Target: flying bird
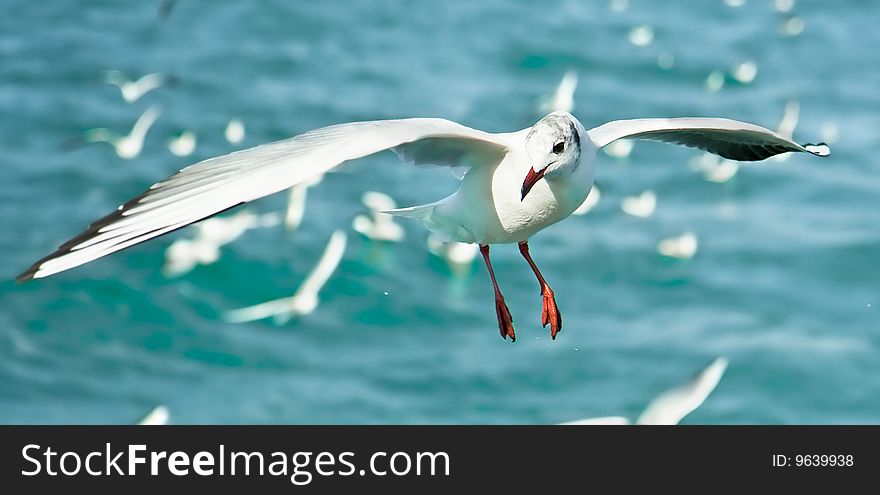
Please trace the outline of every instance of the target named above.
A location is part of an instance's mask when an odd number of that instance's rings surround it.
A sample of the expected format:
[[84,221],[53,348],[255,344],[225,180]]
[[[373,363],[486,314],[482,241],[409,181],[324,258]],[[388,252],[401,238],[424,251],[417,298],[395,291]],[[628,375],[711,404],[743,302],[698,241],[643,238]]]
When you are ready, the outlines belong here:
[[[720,356],[688,382],[684,384],[664,392],[658,396],[649,404],[635,421],[636,425],[676,425],[685,417],[699,407],[714,390],[728,367],[728,358]],[[618,416],[589,418],[562,423],[560,425],[628,425],[633,423],[629,418]]]
[[136,80],[129,79],[128,76],[117,70],[107,70],[102,73],[104,82],[118,87],[124,100],[128,103],[134,103],[149,92],[169,84],[173,82],[173,78],[159,73],[153,73],[145,75]]
[[277,213],[256,214],[247,210],[243,210],[226,217],[216,217],[208,219],[195,226],[195,233],[193,237],[177,239],[165,250],[165,263],[162,269],[163,274],[168,277],[183,275],[193,269],[198,265],[209,265],[219,260],[222,247],[236,240],[249,230],[258,228],[271,227],[280,223],[282,217]]
[[381,242],[400,242],[405,236],[403,227],[396,223],[392,215],[386,212],[393,211],[396,207],[396,202],[389,196],[380,192],[368,191],[362,195],[362,203],[370,210],[369,214],[357,215],[352,222],[352,228],[369,239]]
[[288,188],[330,170],[344,162],[391,149],[406,162],[468,168],[457,191],[447,197],[427,204],[391,210],[387,212],[420,220],[429,229],[455,241],[478,244],[492,283],[498,324],[502,337],[516,340],[513,322],[491,265],[489,251],[491,244],[516,243],[537,279],[542,297],[541,321],[554,339],[562,327],[562,319],[552,289],[529,254],[528,238],[571,215],[586,199],[594,180],[597,150],[623,138],[662,141],[698,148],[735,160],[756,161],[787,152],[803,152],[821,156],[830,154],[827,145],[800,145],[760,126],[719,118],[655,118],[613,121],[588,130],[572,114],[560,111],[548,114],[531,127],[509,133],[489,133],[439,118],[418,118],[347,123],[313,130],[292,138],[204,160],[158,182],[34,264],[17,278],[21,281],[53,275],[167,233],[230,208]]
[[146,110],[137,120],[128,135],[121,135],[107,128],[97,128],[86,130],[81,138],[76,138],[64,147],[77,147],[86,143],[106,142],[112,146],[119,157],[125,159],[134,159],[141,153],[146,135],[161,113],[158,107],[153,106]]
[[318,294],[334,272],[341,261],[345,250],[347,236],[344,231],[338,230],[333,232],[327,245],[321,257],[316,265],[303,281],[292,296],[273,300],[243,308],[229,311],[224,314],[224,320],[233,323],[239,323],[253,321],[272,317],[277,324],[284,324],[292,317],[297,317],[310,314],[317,308],[319,301]]

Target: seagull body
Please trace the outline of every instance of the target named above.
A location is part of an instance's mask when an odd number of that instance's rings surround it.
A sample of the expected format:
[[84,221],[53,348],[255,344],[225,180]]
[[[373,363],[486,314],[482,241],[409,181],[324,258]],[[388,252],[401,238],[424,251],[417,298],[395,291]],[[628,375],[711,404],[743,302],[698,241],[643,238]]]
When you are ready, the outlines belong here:
[[131,80],[121,72],[116,70],[108,70],[103,73],[105,82],[114,85],[118,87],[124,100],[128,103],[132,103],[138,100],[147,93],[163,86],[169,82],[169,78],[162,74],[156,73],[148,74],[135,81]]
[[501,336],[515,338],[512,320],[489,261],[489,244],[516,243],[538,280],[542,296],[542,325],[551,325],[551,335],[554,339],[562,323],[553,292],[529,254],[528,239],[539,231],[569,216],[583,203],[591,189],[596,169],[596,151],[621,138],[665,141],[703,149],[731,159],[754,161],[787,152],[804,152],[823,156],[829,153],[827,145],[799,145],[765,128],[732,120],[712,118],[642,119],[614,121],[588,130],[568,112],[552,112],[527,129],[497,134],[474,129],[444,119],[424,118],[348,123],[317,129],[295,137],[199,162],[156,184],[102,219],[21,274],[18,281],[48,276],[88,262],[193,223],[227,209],[285,189],[326,172],[344,162],[391,149],[407,162],[469,168],[455,194],[428,204],[392,210],[388,212],[421,220],[429,229],[453,241],[478,244],[493,284],[496,312]]
[[114,148],[118,156],[124,159],[132,159],[138,156],[141,152],[146,135],[149,130],[158,118],[160,114],[160,110],[156,106],[148,108],[137,120],[128,135],[120,135],[106,128],[101,128],[91,129],[86,131],[83,139],[87,142],[91,143],[98,142],[105,142],[111,144]]
[[[699,407],[714,390],[728,367],[728,358],[720,356],[688,382],[678,387],[669,390],[659,395],[649,404],[635,421],[636,425],[676,425],[685,417]],[[628,425],[633,424],[629,418],[618,416],[589,418],[562,423],[559,425]]]
[[283,324],[293,317],[303,316],[312,313],[317,307],[319,302],[318,294],[338,266],[344,253],[347,237],[343,231],[337,230],[332,235],[318,263],[306,277],[296,291],[293,296],[277,299],[252,306],[226,312],[223,317],[228,322],[239,323],[268,318],[273,318],[277,324]]

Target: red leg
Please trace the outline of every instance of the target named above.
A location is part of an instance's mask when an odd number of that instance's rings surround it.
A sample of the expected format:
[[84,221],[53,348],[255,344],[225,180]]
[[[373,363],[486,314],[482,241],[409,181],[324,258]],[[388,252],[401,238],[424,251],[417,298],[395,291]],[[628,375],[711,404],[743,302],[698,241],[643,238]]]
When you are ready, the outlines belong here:
[[512,342],[515,342],[515,334],[511,316],[508,308],[505,302],[496,280],[489,256],[489,245],[480,245],[480,250],[489,273],[493,285],[495,300],[496,312],[501,336],[505,339],[509,336]]
[[530,256],[527,241],[519,243],[520,252],[529,264],[536,276],[540,284],[543,302],[542,303],[542,324],[545,328],[549,323],[551,327],[551,338],[554,340],[557,334],[562,328],[562,319],[556,303],[554,293],[543,277],[538,268]]

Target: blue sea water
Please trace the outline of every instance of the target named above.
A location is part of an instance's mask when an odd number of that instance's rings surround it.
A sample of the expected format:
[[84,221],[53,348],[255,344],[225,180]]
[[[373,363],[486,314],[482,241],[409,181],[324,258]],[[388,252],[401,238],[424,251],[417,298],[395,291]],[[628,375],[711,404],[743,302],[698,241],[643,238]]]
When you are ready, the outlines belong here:
[[[880,418],[880,167],[874,155],[880,144],[879,3],[797,1],[791,14],[778,13],[772,1],[749,0],[737,9],[718,1],[655,2],[634,0],[620,13],[605,1],[503,1],[218,2],[179,0],[167,20],[157,19],[158,1],[8,0],[0,20],[0,167],[0,423],[133,423],[156,404],[168,405],[173,423],[552,423],[591,416],[636,415],[657,394],[684,381],[716,356],[728,355],[731,366],[713,395],[684,423],[877,423]],[[838,134],[828,159],[797,155],[786,161],[748,164],[727,184],[708,183],[687,165],[698,152],[663,144],[638,143],[626,160],[599,155],[600,204],[586,216],[571,218],[533,237],[531,251],[556,292],[566,326],[555,342],[540,325],[540,297],[532,274],[513,246],[497,246],[491,253],[520,337],[514,345],[499,338],[488,277],[480,263],[461,279],[425,249],[425,230],[407,221],[405,242],[383,246],[352,233],[344,258],[312,315],[278,326],[269,321],[234,325],[222,322],[221,312],[290,294],[319,256],[332,230],[349,226],[365,189],[390,193],[402,206],[433,201],[455,190],[456,182],[446,170],[409,168],[387,152],[347,166],[310,191],[304,225],[292,236],[279,228],[254,230],[224,248],[221,261],[171,280],[160,273],[165,249],[180,232],[47,279],[16,285],[13,276],[145,187],[191,162],[236,149],[223,138],[224,125],[235,116],[246,122],[244,148],[342,121],[436,115],[499,133],[528,127],[539,117],[533,105],[570,68],[581,74],[574,113],[588,127],[619,118],[666,116],[725,116],[775,128],[788,100],[801,103],[795,139],[811,143]],[[152,103],[163,109],[138,158],[126,161],[102,144],[68,152],[58,145],[92,126],[124,130]],[[99,75],[105,69],[172,74],[178,82],[128,105]],[[699,237],[699,250],[691,260],[666,259],[655,251],[658,240],[690,230]],[[647,189],[657,191],[657,213],[645,220],[622,213],[619,200]],[[185,128],[198,133],[198,148],[189,159],[170,154],[166,139]],[[743,61],[754,61],[758,73],[751,83],[738,82],[729,71]],[[627,39],[632,28],[651,25],[653,42],[638,47]],[[276,195],[250,206],[261,213],[281,209],[285,198]],[[705,81],[714,70],[724,74],[721,90],[709,91]],[[660,56],[675,58],[671,69],[657,66]]]

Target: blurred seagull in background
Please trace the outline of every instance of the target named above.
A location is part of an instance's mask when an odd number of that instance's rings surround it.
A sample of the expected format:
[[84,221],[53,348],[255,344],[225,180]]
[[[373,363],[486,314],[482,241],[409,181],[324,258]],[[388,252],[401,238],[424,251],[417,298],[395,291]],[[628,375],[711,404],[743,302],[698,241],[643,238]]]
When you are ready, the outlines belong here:
[[355,231],[374,241],[387,242],[400,242],[404,237],[404,229],[396,223],[392,215],[386,212],[396,209],[396,203],[391,197],[385,194],[373,191],[368,191],[362,195],[362,202],[371,212],[367,215],[358,215],[353,219],[352,226]]
[[225,320],[232,323],[239,323],[253,321],[272,317],[276,324],[284,324],[292,317],[297,317],[307,315],[313,312],[319,304],[318,294],[338,266],[344,253],[347,237],[343,231],[337,229],[331,236],[318,263],[306,277],[297,289],[293,296],[274,300],[241,309],[227,311],[224,315]]
[[245,136],[245,129],[244,124],[239,118],[232,118],[227,125],[224,134],[227,141],[232,144],[238,144],[242,142]]
[[96,128],[85,131],[82,138],[78,138],[68,143],[74,147],[78,146],[84,142],[89,143],[105,142],[113,146],[118,156],[124,159],[132,159],[137,157],[142,150],[146,135],[161,113],[158,107],[154,106],[146,110],[137,120],[128,135],[121,135],[107,128]]
[[691,232],[687,232],[679,236],[663,239],[657,244],[657,251],[664,256],[680,259],[688,259],[694,256],[698,247],[698,241],[696,235]]
[[176,240],[165,251],[165,263],[162,270],[165,276],[178,276],[189,272],[199,264],[208,265],[217,261],[220,257],[220,248],[234,241],[250,229],[274,226],[280,224],[280,215],[276,213],[269,213],[259,215],[245,210],[230,216],[210,218],[196,225],[196,234],[190,239],[184,238]]
[[163,405],[159,405],[153,409],[136,424],[141,425],[164,425],[168,424],[170,417],[170,413],[167,407]]
[[[650,403],[636,420],[634,424],[641,425],[676,425],[685,417],[699,407],[714,390],[728,367],[728,359],[722,356],[717,358],[707,367],[700,372],[689,382],[661,394]],[[618,416],[590,418],[562,423],[559,425],[628,425],[633,423],[629,418]]]
[[578,82],[578,76],[577,72],[573,70],[569,70],[564,75],[553,94],[543,96],[539,102],[539,110],[544,114],[556,111],[560,111],[571,112],[574,107],[574,94],[577,88]]
[[654,214],[656,208],[657,198],[653,190],[647,190],[636,196],[624,197],[621,202],[621,209],[629,215],[641,218],[647,218]]
[[169,140],[168,143],[168,147],[172,154],[179,157],[185,157],[191,155],[195,150],[197,143],[197,136],[193,131],[185,130]]
[[103,79],[105,83],[114,85],[118,87],[124,100],[128,103],[134,103],[147,93],[170,83],[174,80],[168,76],[157,73],[148,74],[135,81],[131,80],[124,74],[117,70],[107,70],[102,73]]
[[445,261],[447,265],[454,275],[459,276],[465,275],[469,272],[478,253],[480,248],[475,244],[444,240],[441,235],[432,232],[427,239],[428,248],[431,253]]
[[728,181],[736,175],[739,169],[739,163],[735,161],[727,159],[723,159],[711,153],[704,153],[691,160],[692,168],[700,172],[705,180],[714,183],[723,183]]
[[791,151],[827,157],[829,150],[826,145],[800,145],[761,126],[719,118],[654,118],[613,121],[588,130],[568,112],[552,112],[527,129],[505,133],[489,133],[435,117],[348,123],[313,130],[291,138],[209,159],[190,166],[148,188],[27,269],[16,279],[20,282],[61,272],[199,221],[229,208],[281,191],[325,173],[343,163],[390,149],[407,162],[469,168],[455,193],[432,203],[384,211],[422,221],[427,228],[455,241],[478,244],[493,286],[495,310],[501,335],[516,340],[512,318],[499,287],[489,257],[490,244],[516,243],[539,283],[542,301],[541,324],[549,325],[552,339],[562,329],[562,319],[552,290],[529,254],[528,238],[569,216],[584,202],[592,188],[596,165],[596,151],[620,139],[643,139],[669,142],[702,149],[732,160],[755,161]]

